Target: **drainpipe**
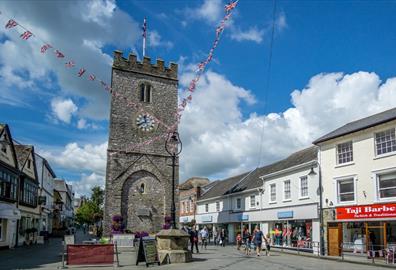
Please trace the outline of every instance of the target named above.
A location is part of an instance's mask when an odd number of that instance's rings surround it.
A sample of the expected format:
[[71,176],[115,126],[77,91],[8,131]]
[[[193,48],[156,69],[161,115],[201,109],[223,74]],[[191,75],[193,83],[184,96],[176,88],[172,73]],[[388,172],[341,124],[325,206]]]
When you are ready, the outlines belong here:
[[[323,256],[325,255],[324,243],[324,239],[323,214],[323,188],[322,181],[321,166],[319,162],[318,161],[319,179],[319,193],[320,191],[319,197],[320,201],[319,202],[319,209],[320,227],[320,255]],[[319,148],[319,154],[321,151],[320,146]]]

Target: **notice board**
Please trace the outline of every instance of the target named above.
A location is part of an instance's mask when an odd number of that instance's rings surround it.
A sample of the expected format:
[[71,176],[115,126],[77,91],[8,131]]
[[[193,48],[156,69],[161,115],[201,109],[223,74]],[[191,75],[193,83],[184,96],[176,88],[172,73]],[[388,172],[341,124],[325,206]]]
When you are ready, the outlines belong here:
[[149,237],[142,237],[144,238],[140,238],[140,240],[137,255],[136,266],[140,262],[145,262],[147,267],[151,264],[156,264],[160,265],[156,243],[156,242],[155,238]]

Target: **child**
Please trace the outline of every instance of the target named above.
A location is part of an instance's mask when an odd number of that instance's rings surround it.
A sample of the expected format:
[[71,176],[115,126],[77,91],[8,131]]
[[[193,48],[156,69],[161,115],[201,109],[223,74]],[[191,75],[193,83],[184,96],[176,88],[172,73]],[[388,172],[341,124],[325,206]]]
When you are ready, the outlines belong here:
[[242,238],[240,233],[238,233],[236,237],[237,246],[237,250],[240,250],[240,248],[242,244]]

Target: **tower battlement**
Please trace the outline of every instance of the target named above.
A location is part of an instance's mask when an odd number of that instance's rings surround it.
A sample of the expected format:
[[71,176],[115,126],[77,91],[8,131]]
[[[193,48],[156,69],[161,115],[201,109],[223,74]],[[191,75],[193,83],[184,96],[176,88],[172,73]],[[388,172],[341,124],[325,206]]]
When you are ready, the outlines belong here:
[[177,80],[178,66],[176,63],[170,63],[169,67],[165,67],[163,59],[157,59],[156,63],[152,65],[150,57],[144,57],[142,62],[137,61],[137,55],[130,53],[127,59],[123,57],[123,51],[114,51],[114,55],[113,68],[116,68],[129,71],[151,75],[164,77]]

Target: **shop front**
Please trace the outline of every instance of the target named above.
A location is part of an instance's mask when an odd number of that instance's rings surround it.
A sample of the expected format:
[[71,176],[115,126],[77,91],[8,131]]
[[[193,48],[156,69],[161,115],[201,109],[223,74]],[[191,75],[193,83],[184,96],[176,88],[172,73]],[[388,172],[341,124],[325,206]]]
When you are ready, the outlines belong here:
[[365,254],[369,251],[378,255],[385,249],[389,247],[396,247],[396,204],[391,203],[379,204],[355,206],[341,207],[336,208],[335,213],[335,222],[328,222],[328,252],[330,256],[340,256],[341,250],[340,246],[344,252],[349,252]]
[[294,211],[279,211],[277,214],[278,220],[276,221],[269,222],[269,231],[272,242],[274,246],[278,246],[292,248],[301,248],[312,249],[312,219],[294,219]]

